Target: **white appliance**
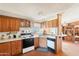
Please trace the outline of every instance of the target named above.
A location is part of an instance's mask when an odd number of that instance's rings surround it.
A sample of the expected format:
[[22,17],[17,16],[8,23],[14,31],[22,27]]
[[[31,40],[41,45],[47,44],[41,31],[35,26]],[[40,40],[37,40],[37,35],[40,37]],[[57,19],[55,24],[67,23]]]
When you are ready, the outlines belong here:
[[55,49],[55,42],[51,41],[52,40],[47,40],[47,46],[52,49]]
[[34,50],[34,38],[32,37],[28,37],[27,34],[25,38],[25,34],[23,40],[22,38],[23,42],[22,41],[23,49],[23,53],[30,52],[28,51]]
[[28,51],[34,50],[34,38],[31,33],[31,29],[29,28],[20,28],[20,31],[21,37],[23,41],[22,46],[23,44],[23,53],[30,52]]

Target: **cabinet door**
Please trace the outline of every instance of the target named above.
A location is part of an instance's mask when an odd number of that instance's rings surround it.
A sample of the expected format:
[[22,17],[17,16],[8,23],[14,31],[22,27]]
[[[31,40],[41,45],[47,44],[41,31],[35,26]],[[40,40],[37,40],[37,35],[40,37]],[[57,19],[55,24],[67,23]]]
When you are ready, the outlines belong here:
[[3,55],[3,56],[6,55],[6,56],[11,55],[11,50],[10,43],[8,42],[6,43],[0,43],[0,56]]
[[2,27],[2,32],[8,31],[7,30],[7,25],[5,27],[5,24],[7,24],[6,21],[6,20],[2,18],[2,23],[1,21]]
[[30,27],[30,21],[27,21],[27,27]]
[[16,26],[15,27],[15,31],[19,31],[20,25],[20,21],[21,20],[17,19],[15,21]]
[[20,21],[18,19],[14,18],[10,19],[10,28],[11,30],[9,31],[19,31],[20,25]]
[[0,17],[0,33],[2,30],[1,19]]
[[25,27],[30,27],[30,21],[29,20],[25,20],[24,24],[25,22]]
[[48,27],[51,28],[52,26],[52,21],[48,21]]
[[20,40],[18,40],[16,44],[17,44],[16,48],[17,52],[17,54],[21,54],[22,52],[22,41]]
[[55,20],[50,21],[52,22],[52,27],[57,27],[58,25],[56,18]]
[[0,32],[10,32],[15,31],[19,31],[20,23],[21,22],[17,19],[19,18],[15,18],[6,16],[0,16]]
[[39,46],[45,48],[47,48],[47,42],[46,38],[41,38],[39,41]]
[[9,27],[9,21],[7,17],[5,16],[6,17],[1,16],[1,23],[2,27],[0,28],[2,28],[2,32],[8,32],[10,30]]
[[34,40],[34,44],[35,48],[38,48],[39,46],[39,38],[36,37]]
[[11,54],[14,55],[16,55],[17,54],[16,47],[17,46],[16,41],[12,41],[11,44],[12,50]]
[[16,22],[15,24],[16,20],[14,19],[9,18],[11,19],[9,20],[10,22],[10,26],[9,24],[10,28],[10,31],[15,31]]
[[9,20],[11,20],[6,16],[0,16],[0,26],[1,24],[0,28],[0,32],[9,32],[10,30]]
[[22,53],[22,41],[18,40],[19,41],[12,41],[11,43],[12,51],[12,55],[17,55]]

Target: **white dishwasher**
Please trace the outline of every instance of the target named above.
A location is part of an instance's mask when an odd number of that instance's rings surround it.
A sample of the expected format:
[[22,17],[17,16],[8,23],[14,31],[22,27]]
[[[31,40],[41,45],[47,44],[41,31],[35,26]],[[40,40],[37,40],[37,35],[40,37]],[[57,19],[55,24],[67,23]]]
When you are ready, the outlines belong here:
[[55,42],[51,41],[52,40],[47,40],[47,46],[52,49],[55,49]]
[[48,50],[53,51],[51,52],[55,52],[55,40],[57,39],[53,38],[47,38],[47,44]]

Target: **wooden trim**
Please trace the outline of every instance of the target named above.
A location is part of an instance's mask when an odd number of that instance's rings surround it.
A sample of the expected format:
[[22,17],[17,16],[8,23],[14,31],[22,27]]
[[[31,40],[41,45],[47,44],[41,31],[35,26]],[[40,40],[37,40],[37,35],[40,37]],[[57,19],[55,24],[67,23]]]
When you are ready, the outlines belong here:
[[55,44],[56,52],[57,53],[62,52],[62,39],[61,35],[62,31],[61,22],[62,14],[57,14],[58,26],[58,37],[57,35]]

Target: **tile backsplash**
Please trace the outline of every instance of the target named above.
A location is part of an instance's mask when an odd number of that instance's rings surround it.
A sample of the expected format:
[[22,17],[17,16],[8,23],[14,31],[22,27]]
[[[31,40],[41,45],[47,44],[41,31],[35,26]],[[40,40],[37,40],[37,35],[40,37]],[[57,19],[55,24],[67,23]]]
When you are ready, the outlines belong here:
[[16,35],[16,38],[20,38],[21,33],[30,33],[31,31],[31,29],[29,28],[19,28],[21,29],[17,32],[18,31],[12,32],[0,32],[0,39],[10,39],[15,37]]
[[17,39],[19,36],[18,32],[0,32],[0,39],[9,39],[14,38],[14,34],[15,35]]

